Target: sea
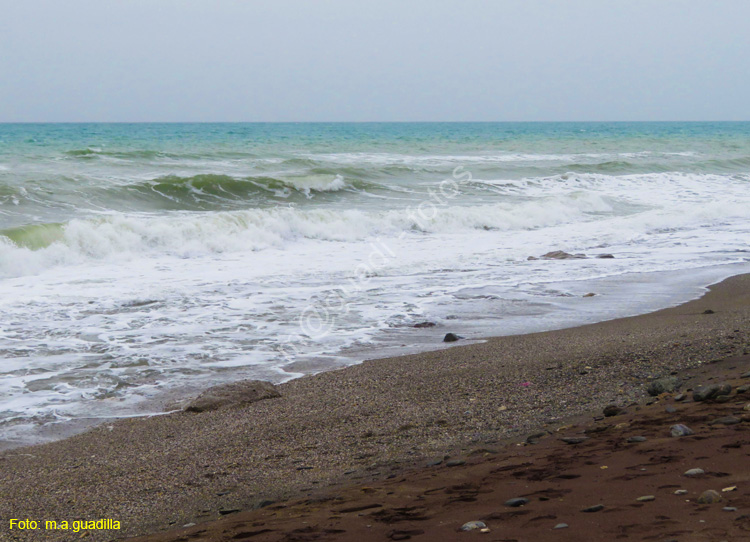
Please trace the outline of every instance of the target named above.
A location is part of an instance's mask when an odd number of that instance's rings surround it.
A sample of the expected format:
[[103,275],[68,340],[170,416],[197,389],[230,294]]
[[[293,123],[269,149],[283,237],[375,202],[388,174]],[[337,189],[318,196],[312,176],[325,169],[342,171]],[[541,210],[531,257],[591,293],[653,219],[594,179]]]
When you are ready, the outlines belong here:
[[[707,285],[750,268],[750,123],[569,123],[0,124],[0,448],[43,442],[116,418],[160,415],[172,409],[170,401],[221,383],[250,378],[279,382],[380,357],[447,347],[442,338],[449,332],[463,337],[459,345],[489,337],[556,329],[657,310],[700,296]],[[551,261],[538,257],[556,249],[588,258]]]

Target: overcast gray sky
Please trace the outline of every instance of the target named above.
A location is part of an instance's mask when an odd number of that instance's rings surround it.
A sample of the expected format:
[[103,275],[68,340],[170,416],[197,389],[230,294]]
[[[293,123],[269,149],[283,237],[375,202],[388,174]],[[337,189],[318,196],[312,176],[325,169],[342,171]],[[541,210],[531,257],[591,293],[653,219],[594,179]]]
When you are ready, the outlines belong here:
[[0,0],[0,121],[307,121],[532,120],[750,120],[750,2],[746,0],[472,0],[452,1],[430,0]]

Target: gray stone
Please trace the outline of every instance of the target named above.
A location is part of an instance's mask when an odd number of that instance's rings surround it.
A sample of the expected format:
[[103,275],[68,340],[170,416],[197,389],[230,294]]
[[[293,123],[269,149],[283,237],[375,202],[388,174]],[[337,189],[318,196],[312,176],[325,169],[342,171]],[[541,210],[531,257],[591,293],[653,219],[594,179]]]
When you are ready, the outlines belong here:
[[680,393],[674,397],[674,399],[676,402],[680,402],[684,400],[686,398],[686,394],[682,393]]
[[698,468],[692,468],[694,469],[690,469],[683,474],[686,476],[690,476],[690,477],[703,475],[706,472],[702,469]]
[[739,394],[743,394],[747,393],[750,389],[750,385],[741,385],[743,386],[738,386],[736,389],[736,393]]
[[683,489],[679,489],[674,492],[675,495],[684,495],[688,493],[688,491]]
[[665,408],[665,412],[670,413],[670,414],[673,413],[677,412],[677,409],[672,405],[667,405]]
[[596,258],[601,259],[614,259],[615,257],[614,255],[610,254],[599,254],[601,255],[597,255]]
[[442,342],[455,342],[461,339],[462,337],[457,335],[453,333],[447,333],[444,338]]
[[652,396],[657,396],[663,393],[671,393],[679,389],[681,385],[681,380],[677,377],[671,376],[658,379],[651,382],[647,387],[647,393]]
[[585,254],[572,254],[559,250],[553,251],[543,255],[541,259],[554,260],[580,259],[587,258]]
[[750,379],[750,371],[747,372],[740,375],[740,378],[746,379]]
[[529,501],[528,499],[524,498],[514,498],[505,502],[505,506],[512,507],[519,507],[524,505],[528,503]]
[[644,442],[648,439],[647,438],[643,436],[632,436],[627,439],[628,444],[629,443],[637,443]]
[[426,328],[435,327],[437,323],[426,321],[424,322],[418,323],[413,326],[415,328]]
[[487,528],[485,523],[481,521],[471,521],[462,525],[460,529],[462,531],[470,531],[479,529],[483,529]]
[[568,528],[569,526],[568,524],[564,523],[559,523],[552,529],[561,529]]
[[729,402],[732,398],[732,396],[728,395],[717,395],[714,399],[715,402],[720,403],[724,403]]
[[654,495],[648,495],[646,496],[642,496],[637,498],[636,501],[641,502],[648,502],[656,500]]
[[670,433],[672,437],[681,437],[691,435],[695,432],[685,425],[681,424],[677,424],[670,427]]
[[587,513],[591,513],[600,511],[604,509],[604,505],[600,504],[596,504],[598,505],[591,506],[583,509],[580,511]]
[[455,459],[454,460],[450,460],[445,463],[445,465],[449,467],[453,467],[463,465],[465,464],[465,460]]
[[248,380],[210,388],[202,393],[184,409],[189,412],[201,412],[217,410],[223,408],[242,406],[263,400],[277,398],[281,396],[274,385],[268,382],[253,380]]
[[733,416],[723,417],[712,421],[709,425],[735,425],[741,423],[741,419]]
[[693,391],[693,400],[697,402],[705,401],[714,397],[718,395],[721,387],[717,384],[711,384],[713,385],[699,386]]
[[705,490],[699,497],[697,501],[700,504],[713,504],[721,501],[722,499],[721,494],[714,490]]
[[735,507],[723,507],[722,510],[726,512],[736,512],[737,510],[737,508]]

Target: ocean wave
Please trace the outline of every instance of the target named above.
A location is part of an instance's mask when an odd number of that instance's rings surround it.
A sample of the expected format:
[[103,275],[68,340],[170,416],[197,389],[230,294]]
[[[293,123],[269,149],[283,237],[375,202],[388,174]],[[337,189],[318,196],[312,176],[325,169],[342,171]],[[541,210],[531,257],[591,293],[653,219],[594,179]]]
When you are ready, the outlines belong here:
[[189,257],[201,254],[267,249],[271,247],[284,248],[288,243],[307,239],[337,242],[355,242],[381,235],[397,236],[402,233],[453,233],[480,230],[520,231],[552,226],[571,221],[590,220],[589,215],[611,212],[611,207],[605,199],[593,194],[573,194],[566,198],[468,207],[453,206],[440,209],[423,207],[374,212],[323,209],[303,210],[292,207],[235,211],[195,213],[178,213],[160,216],[116,214],[86,219],[75,219],[63,224],[45,224],[0,231],[0,272],[6,276],[33,273],[50,266],[141,255],[167,254],[182,257]]

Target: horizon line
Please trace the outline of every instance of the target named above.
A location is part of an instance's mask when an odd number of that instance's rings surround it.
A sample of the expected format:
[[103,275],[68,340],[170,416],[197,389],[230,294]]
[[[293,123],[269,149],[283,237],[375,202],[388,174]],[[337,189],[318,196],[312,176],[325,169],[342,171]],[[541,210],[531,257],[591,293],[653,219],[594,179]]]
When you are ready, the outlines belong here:
[[304,120],[270,121],[245,120],[237,121],[217,120],[213,121],[201,120],[185,120],[175,121],[153,120],[117,121],[107,120],[33,121],[0,121],[0,125],[17,124],[400,124],[465,124],[470,123],[474,124],[527,123],[588,123],[592,124],[597,123],[743,123],[750,122],[750,119],[744,120],[712,119],[705,120],[689,120],[351,120],[347,121],[335,120]]

